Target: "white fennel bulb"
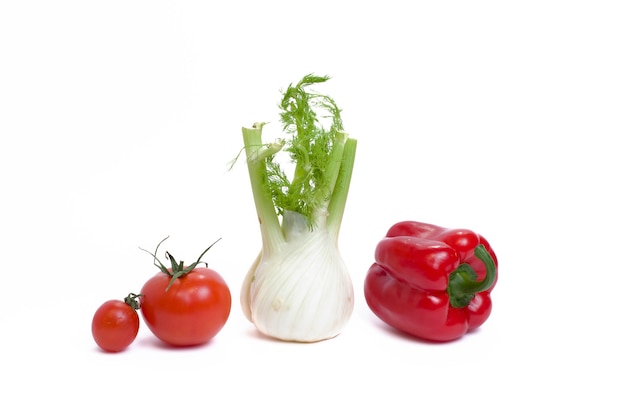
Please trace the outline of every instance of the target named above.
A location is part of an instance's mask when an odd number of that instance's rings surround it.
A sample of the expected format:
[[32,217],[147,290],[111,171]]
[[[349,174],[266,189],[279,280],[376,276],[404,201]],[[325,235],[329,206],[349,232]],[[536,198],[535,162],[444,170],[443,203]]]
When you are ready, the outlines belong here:
[[[312,230],[308,230],[305,217],[295,212],[285,212],[285,241],[275,255],[266,255],[263,251],[251,268],[243,284],[241,301],[247,318],[254,323],[259,331],[266,335],[286,341],[313,342],[334,337],[340,333],[349,320],[354,307],[354,292],[349,272],[341,256],[336,242],[323,224]],[[293,218],[293,223],[286,219]]]

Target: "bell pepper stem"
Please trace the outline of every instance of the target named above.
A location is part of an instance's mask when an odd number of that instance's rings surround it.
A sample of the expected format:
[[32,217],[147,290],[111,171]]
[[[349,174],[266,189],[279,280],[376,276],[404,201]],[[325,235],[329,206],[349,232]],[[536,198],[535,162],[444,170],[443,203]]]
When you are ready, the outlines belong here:
[[476,294],[488,290],[493,284],[496,277],[496,268],[494,260],[483,244],[476,246],[473,254],[485,265],[486,271],[486,277],[478,282],[476,272],[469,264],[465,263],[461,264],[457,269],[450,274],[447,291],[450,298],[450,304],[452,307],[459,308],[467,307]]

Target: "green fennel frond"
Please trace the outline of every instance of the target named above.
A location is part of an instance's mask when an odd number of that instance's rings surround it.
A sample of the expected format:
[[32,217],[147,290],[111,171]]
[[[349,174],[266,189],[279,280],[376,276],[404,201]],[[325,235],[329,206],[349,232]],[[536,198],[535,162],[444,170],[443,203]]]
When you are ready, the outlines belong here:
[[274,157],[267,159],[268,184],[278,215],[287,210],[299,212],[308,219],[310,226],[314,226],[316,210],[326,207],[333,192],[336,178],[336,170],[328,170],[329,166],[341,159],[342,148],[337,150],[337,139],[343,127],[340,115],[341,111],[333,99],[310,90],[311,86],[328,81],[331,77],[308,74],[295,85],[291,84],[285,92],[279,107],[281,111],[280,115],[284,132],[292,137],[285,139],[285,151],[289,153],[295,168],[290,181]]

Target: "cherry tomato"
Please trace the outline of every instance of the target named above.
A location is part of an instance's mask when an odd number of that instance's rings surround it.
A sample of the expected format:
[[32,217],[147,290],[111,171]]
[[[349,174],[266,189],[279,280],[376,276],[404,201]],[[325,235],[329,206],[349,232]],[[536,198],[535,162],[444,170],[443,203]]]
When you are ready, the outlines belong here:
[[147,281],[142,288],[141,311],[145,323],[155,336],[166,343],[175,346],[190,346],[204,344],[218,334],[228,320],[231,309],[231,294],[228,286],[224,279],[215,271],[207,267],[197,267],[201,257],[206,253],[207,249],[196,262],[186,267],[176,261],[172,255],[166,252],[166,256],[171,262],[172,268],[167,268],[152,254],[161,271]]
[[124,301],[118,300],[110,300],[102,304],[95,312],[92,322],[92,335],[97,345],[106,352],[119,352],[127,348],[135,339],[138,333],[139,327],[139,317],[136,311],[139,307],[137,299],[139,296],[131,293],[126,297]]
[[143,295],[141,312],[145,322],[154,335],[166,343],[177,346],[188,346],[206,343],[216,335],[224,326],[229,316],[231,308],[231,293],[225,281],[216,271],[208,268],[195,268],[180,278],[174,280],[171,286],[166,291],[171,279],[170,275],[160,272],[146,282],[141,291]]

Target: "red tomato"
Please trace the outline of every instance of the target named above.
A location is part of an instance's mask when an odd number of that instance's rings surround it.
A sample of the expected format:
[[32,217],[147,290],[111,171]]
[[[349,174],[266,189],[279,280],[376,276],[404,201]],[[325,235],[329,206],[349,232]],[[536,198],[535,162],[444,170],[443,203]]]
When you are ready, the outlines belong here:
[[95,312],[92,322],[92,334],[95,341],[98,346],[105,351],[110,352],[119,352],[127,348],[135,339],[138,333],[139,327],[139,318],[136,310],[139,306],[136,299],[137,295],[131,294],[124,301],[118,300],[110,300],[102,304]]
[[141,312],[146,324],[155,336],[166,343],[176,346],[189,346],[203,344],[212,339],[224,326],[229,316],[231,308],[231,293],[224,279],[215,270],[200,267],[194,269],[175,279],[164,272],[159,272],[145,283],[142,290]]

